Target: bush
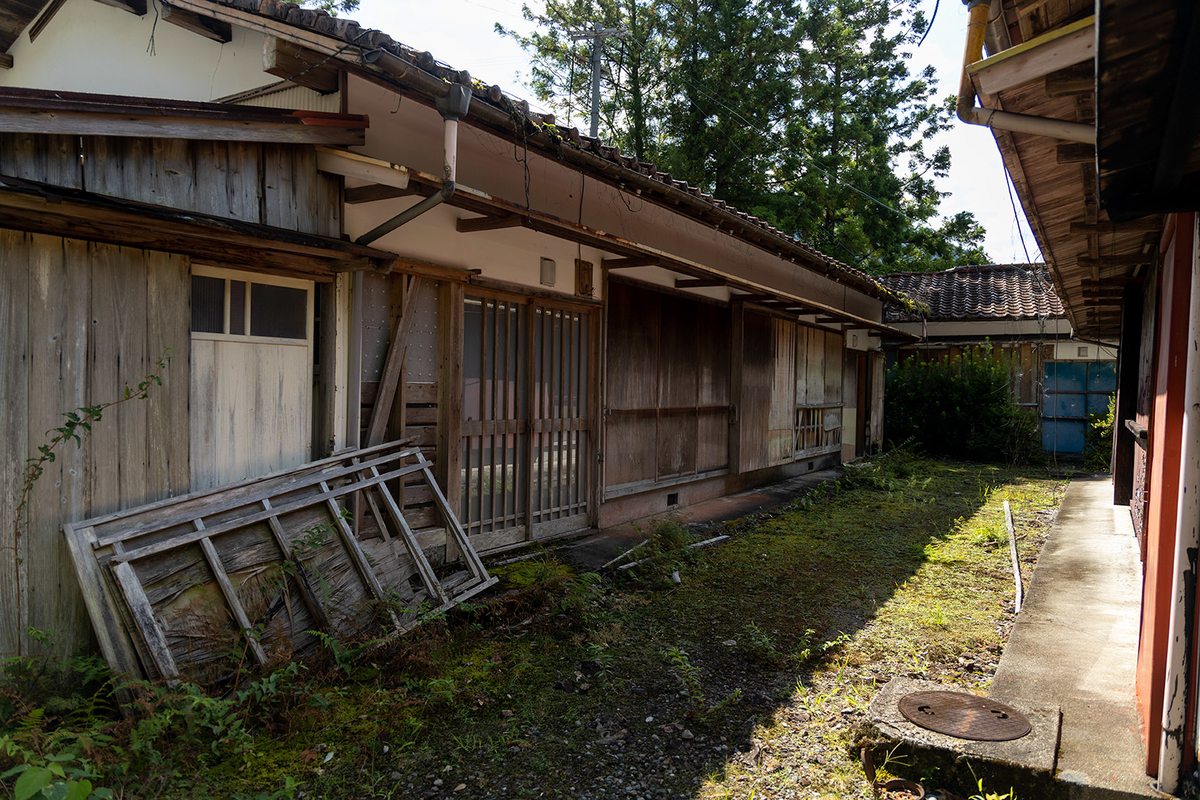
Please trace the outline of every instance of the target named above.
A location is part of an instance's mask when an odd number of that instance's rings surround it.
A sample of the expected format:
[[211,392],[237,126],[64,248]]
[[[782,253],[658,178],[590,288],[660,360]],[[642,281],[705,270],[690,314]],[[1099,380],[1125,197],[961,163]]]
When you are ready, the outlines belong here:
[[899,363],[889,371],[885,393],[885,440],[891,445],[911,440],[931,454],[975,460],[1026,463],[1035,460],[1042,454],[1035,417],[1014,404],[1010,389],[1011,359],[982,348],[972,348],[951,359],[927,362],[913,358]]
[[1085,442],[1083,454],[1085,468],[1097,472],[1110,472],[1112,454],[1115,418],[1115,395],[1110,395],[1106,412],[1098,412],[1090,414],[1085,432]]

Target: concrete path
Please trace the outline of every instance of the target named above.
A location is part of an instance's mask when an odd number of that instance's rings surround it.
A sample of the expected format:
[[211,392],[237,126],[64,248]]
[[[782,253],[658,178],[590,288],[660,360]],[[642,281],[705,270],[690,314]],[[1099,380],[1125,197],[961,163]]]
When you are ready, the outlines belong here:
[[1001,700],[1060,706],[1063,715],[1057,777],[1068,787],[1070,799],[1164,797],[1144,773],[1144,752],[1134,692],[1142,578],[1138,547],[1127,508],[1113,506],[1110,479],[1077,479],[1069,485],[1055,524],[1040,557],[1029,591],[993,680],[990,695]]
[[555,557],[580,569],[594,570],[649,537],[656,520],[674,517],[685,523],[696,525],[701,531],[707,526],[784,506],[823,483],[835,480],[843,474],[840,469],[831,469],[801,475],[778,483],[678,508],[671,511],[598,531],[555,548]]

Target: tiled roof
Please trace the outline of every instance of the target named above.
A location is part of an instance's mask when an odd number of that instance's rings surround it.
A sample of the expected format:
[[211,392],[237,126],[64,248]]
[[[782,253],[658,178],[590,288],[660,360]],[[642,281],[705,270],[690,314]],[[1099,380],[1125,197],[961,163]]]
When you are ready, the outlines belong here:
[[[552,151],[566,145],[596,156],[629,175],[656,182],[665,191],[681,192],[698,199],[717,212],[735,217],[757,238],[766,233],[760,244],[774,247],[793,260],[797,253],[807,257],[805,266],[816,267],[886,301],[892,293],[872,275],[828,256],[757,217],[746,213],[670,174],[659,171],[654,163],[641,161],[572,128],[556,125],[553,116],[532,112],[527,101],[511,98],[498,86],[473,81],[468,72],[456,70],[438,61],[429,53],[416,50],[396,41],[386,33],[363,27],[351,20],[335,17],[322,10],[302,8],[282,0],[213,0],[219,4],[268,17],[339,39],[352,46],[342,58],[355,57],[362,52],[383,50],[441,80],[472,86],[472,103],[485,103],[511,116],[522,114],[533,124],[525,139],[529,146]],[[735,221],[725,217],[719,225],[729,231]],[[753,238],[740,232],[741,238]]]
[[[1065,316],[1064,309],[1054,290],[1045,264],[999,264],[993,265],[957,267],[942,271],[926,273],[904,272],[881,276],[880,280],[887,287],[903,293],[929,309],[926,320],[1020,319]],[[921,316],[911,314],[901,308],[890,305],[885,310],[885,320],[890,322],[919,320]]]

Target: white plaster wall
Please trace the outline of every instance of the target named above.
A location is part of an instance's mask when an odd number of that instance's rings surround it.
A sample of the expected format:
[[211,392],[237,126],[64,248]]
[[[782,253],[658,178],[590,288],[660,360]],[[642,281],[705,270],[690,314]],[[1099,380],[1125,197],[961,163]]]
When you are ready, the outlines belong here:
[[[633,241],[765,285],[802,296],[872,319],[879,319],[882,303],[758,248],[594,179],[588,179],[550,158],[528,152],[528,201],[534,209]],[[530,249],[549,258],[562,246],[553,244],[553,237],[512,229],[458,235],[452,228],[454,218],[475,216],[456,209],[440,214],[441,226],[428,219],[421,226],[380,239],[378,245],[406,255],[417,255],[437,263],[481,269],[484,275],[529,274]],[[351,78],[348,88],[348,112],[370,115],[365,154],[441,176],[443,123],[437,111],[361,80]],[[458,183],[518,204],[526,203],[526,152],[471,125],[469,116],[459,128]],[[411,204],[411,200],[349,206],[346,216],[347,231],[354,237],[366,231],[375,219],[384,218]],[[666,276],[648,269],[634,271],[640,279],[666,283]],[[704,291],[705,296],[727,299],[728,289]],[[584,248],[584,257],[599,266],[599,253]],[[576,246],[564,243],[575,259]],[[387,205],[387,215],[377,210]]]
[[[925,324],[924,332],[929,336],[945,337],[949,336],[974,337],[1020,335],[1025,336],[1035,336],[1041,333],[1047,336],[1069,335],[1072,329],[1069,321],[1064,318],[1051,318],[1042,323],[1032,320],[945,321],[932,321]],[[922,323],[918,322],[891,323],[895,328],[920,336],[923,332]]]
[[1117,359],[1117,346],[1102,346],[1092,342],[1073,341],[1055,344],[1053,360],[1066,361],[1109,361]]
[[[262,71],[262,35],[234,27],[232,42],[221,44],[157,19],[153,1],[147,14],[141,17],[91,0],[69,0],[33,43],[29,39],[28,27],[10,50],[15,65],[9,70],[0,70],[0,85],[18,87],[206,101],[266,84],[276,80]],[[153,52],[148,51],[153,37]]]

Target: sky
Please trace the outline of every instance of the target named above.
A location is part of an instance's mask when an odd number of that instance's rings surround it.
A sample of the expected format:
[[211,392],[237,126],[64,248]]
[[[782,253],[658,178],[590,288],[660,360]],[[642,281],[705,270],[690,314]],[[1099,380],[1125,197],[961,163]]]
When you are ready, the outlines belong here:
[[[521,16],[522,0],[361,0],[360,8],[348,16],[367,26],[379,29],[408,46],[430,52],[436,59],[457,69],[467,69],[474,78],[498,85],[513,95],[529,100],[535,109],[540,108],[533,93],[521,80],[529,73],[527,56],[518,45],[494,32],[495,23],[526,32],[532,27]],[[934,143],[949,145],[952,157],[948,177],[938,180],[939,189],[952,193],[942,201],[942,213],[948,216],[963,210],[972,211],[988,232],[984,248],[995,263],[1041,261],[1041,256],[1018,204],[1016,216],[1001,159],[991,132],[983,127],[966,125],[956,120],[950,131],[941,134]],[[940,0],[929,36],[914,54],[909,70],[915,74],[928,63],[936,67],[938,79],[937,95],[943,97],[958,91],[967,18],[966,6],[953,0]],[[924,0],[926,16],[933,13],[936,0]],[[585,130],[586,119],[572,119],[572,123]]]

